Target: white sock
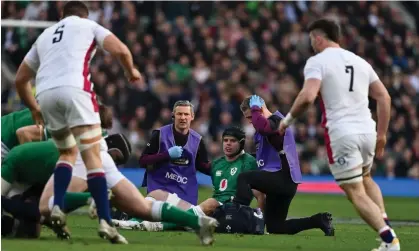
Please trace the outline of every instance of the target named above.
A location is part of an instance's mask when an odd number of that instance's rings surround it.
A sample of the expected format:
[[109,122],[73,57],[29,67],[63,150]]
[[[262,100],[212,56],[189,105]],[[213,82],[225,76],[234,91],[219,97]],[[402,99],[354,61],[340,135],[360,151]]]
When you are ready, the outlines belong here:
[[386,213],[383,213],[382,216],[384,219],[388,219],[388,217]]
[[379,231],[379,235],[380,234],[391,229],[390,227],[386,225],[387,226],[382,227]]
[[155,201],[153,202],[152,203],[151,212],[151,216],[154,222],[155,221],[161,221],[162,210],[163,204],[164,202],[159,201]]
[[3,179],[2,177],[1,180],[1,194],[2,196],[6,196],[9,192],[11,188],[11,184]]
[[204,213],[199,205],[195,206],[190,207],[193,209],[193,213],[198,216],[205,216],[205,213]]

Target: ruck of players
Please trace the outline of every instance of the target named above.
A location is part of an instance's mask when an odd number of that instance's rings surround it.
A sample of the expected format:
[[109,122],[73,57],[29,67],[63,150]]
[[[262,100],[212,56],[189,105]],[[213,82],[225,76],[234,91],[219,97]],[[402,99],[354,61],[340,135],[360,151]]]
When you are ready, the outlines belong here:
[[[70,0],[64,5],[62,19],[40,34],[18,69],[15,82],[17,91],[27,108],[1,117],[2,163],[1,173],[2,215],[2,236],[39,239],[43,226],[50,228],[58,238],[64,241],[72,238],[72,225],[67,216],[79,208],[88,206],[89,217],[97,221],[97,235],[115,244],[129,244],[128,240],[119,232],[118,228],[153,232],[178,230],[196,233],[202,246],[213,245],[217,233],[292,235],[314,228],[327,238],[344,233],[336,230],[331,212],[314,212],[310,215],[290,219],[288,213],[300,184],[304,183],[297,146],[291,126],[320,95],[323,109],[323,123],[330,170],[336,182],[344,192],[358,214],[377,234],[381,242],[376,251],[400,251],[400,242],[388,219],[380,188],[373,180],[370,173],[374,158],[383,156],[390,116],[390,96],[369,62],[339,46],[340,31],[338,24],[326,19],[317,20],[308,27],[312,47],[316,54],[308,59],[304,68],[304,85],[289,111],[270,110],[263,97],[252,95],[241,100],[240,109],[244,117],[254,130],[253,141],[255,153],[245,152],[246,134],[243,128],[232,125],[222,130],[222,157],[209,160],[204,137],[190,127],[196,112],[191,100],[179,100],[171,107],[172,122],[151,131],[151,138],[138,160],[141,167],[145,169],[143,184],[146,189],[145,196],[116,167],[126,163],[132,152],[131,144],[124,134],[107,134],[112,127],[112,110],[100,103],[90,80],[89,65],[97,49],[106,51],[123,67],[127,81],[133,85],[145,80],[134,65],[132,55],[127,46],[109,30],[88,19],[89,11],[84,3]],[[199,191],[198,172],[209,177],[213,186],[213,195],[202,201],[198,200]],[[377,101],[377,121],[373,120],[368,105],[368,96]],[[32,93],[31,81],[35,82],[36,94]]]

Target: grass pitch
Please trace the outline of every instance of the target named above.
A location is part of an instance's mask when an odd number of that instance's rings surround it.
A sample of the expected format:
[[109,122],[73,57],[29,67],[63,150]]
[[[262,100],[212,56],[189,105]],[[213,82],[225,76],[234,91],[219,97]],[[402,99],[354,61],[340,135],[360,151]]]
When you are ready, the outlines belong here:
[[[69,216],[68,223],[72,233],[72,241],[60,241],[56,239],[52,232],[43,227],[41,238],[37,240],[2,239],[1,251],[109,251],[122,250],[172,251],[211,250],[224,251],[247,250],[251,251],[266,250],[296,250],[319,251],[334,250],[343,251],[370,250],[379,246],[376,233],[366,225],[362,223],[349,202],[342,196],[336,195],[320,195],[298,194],[291,205],[289,217],[300,217],[309,216],[318,212],[328,211],[332,213],[335,219],[336,237],[325,237],[320,230],[305,231],[293,236],[273,235],[256,236],[217,234],[215,244],[211,247],[201,247],[195,234],[184,232],[163,232],[153,233],[121,230],[122,234],[129,240],[130,245],[120,246],[110,245],[96,235],[97,221],[90,220],[87,216],[74,214]],[[418,250],[419,242],[419,198],[385,198],[387,212],[401,241],[402,249],[408,251]],[[200,189],[200,201],[212,195],[210,189]]]

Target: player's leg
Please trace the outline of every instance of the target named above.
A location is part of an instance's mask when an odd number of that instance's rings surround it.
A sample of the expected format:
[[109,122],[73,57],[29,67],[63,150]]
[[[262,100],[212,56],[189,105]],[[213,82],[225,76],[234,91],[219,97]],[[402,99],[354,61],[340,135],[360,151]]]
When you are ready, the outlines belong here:
[[158,189],[151,192],[147,195],[147,197],[151,197],[159,201],[164,201],[175,206],[184,210],[188,210],[193,205],[186,201],[185,201],[180,198],[175,194],[159,189]]
[[363,171],[362,167],[363,163],[363,159],[360,150],[358,146],[363,144],[359,139],[359,135],[352,135],[348,136],[344,136],[335,142],[332,142],[333,158],[335,162],[331,166],[331,171],[335,179],[339,185],[345,192],[348,198],[352,203],[360,216],[371,227],[378,232],[383,242],[394,246],[397,251],[398,241],[390,227],[385,222],[383,218],[379,207],[368,195],[365,189],[363,181]]
[[[132,218],[126,221],[118,220],[113,220],[116,226],[126,229],[140,229],[146,231],[158,231],[179,229],[180,228],[177,224],[169,222],[154,222],[148,221],[138,218]],[[147,197],[144,199],[151,201],[160,201],[169,203],[169,204],[186,211],[188,210],[192,213],[194,213],[193,209],[195,209],[197,212],[202,211],[198,208],[194,208],[194,206],[178,197],[177,194],[167,192],[161,189],[157,189],[148,193]]]
[[56,88],[43,92],[38,96],[38,100],[46,126],[52,137],[60,153],[60,156],[54,171],[54,205],[57,209],[51,213],[51,217],[52,223],[58,226],[65,226],[65,216],[61,211],[64,206],[64,196],[72,176],[72,171],[78,152],[76,141],[71,132],[68,126],[67,119],[72,103],[73,93],[68,92],[75,88]]
[[383,218],[387,225],[391,227],[389,219],[385,209],[384,202],[384,201],[381,190],[377,184],[372,178],[370,172],[368,171],[363,177],[363,183],[366,191],[369,197],[376,203],[379,208]]
[[[133,229],[139,228],[140,230],[154,232],[158,231],[162,231],[182,229],[182,227],[177,224],[170,222],[155,222],[145,221],[137,222],[133,221],[129,222],[126,223],[133,225],[129,229]],[[215,209],[220,206],[219,202],[213,198],[209,198],[200,204],[196,206],[192,206],[186,211],[194,214],[198,216],[206,216],[204,215],[210,216],[214,213]]]
[[299,232],[311,229],[321,229],[326,236],[334,236],[334,230],[330,213],[319,213],[309,217],[286,220],[288,213],[289,207],[296,192],[297,187],[294,183],[294,186],[289,186],[288,193],[280,194],[267,194],[266,199],[266,205],[264,215],[265,222],[267,230],[270,234],[286,234],[291,235],[299,233]]
[[391,226],[387,216],[384,204],[384,201],[381,190],[377,184],[372,178],[370,171],[372,166],[375,152],[376,138],[376,134],[366,134],[360,136],[363,143],[361,151],[363,160],[363,183],[366,191],[369,197],[379,206],[382,216],[385,221],[387,225]]
[[205,245],[210,245],[213,241],[212,233],[217,225],[217,220],[204,216],[198,216],[189,212],[185,211],[173,206],[166,202],[146,200],[134,185],[126,179],[123,179],[116,185],[112,189],[113,194],[115,195],[114,200],[116,207],[127,214],[149,221],[160,222],[171,222],[182,226],[186,226],[196,230],[201,238],[201,243]]
[[87,180],[88,188],[96,204],[99,221],[99,228],[98,232],[100,236],[116,243],[127,243],[124,237],[122,237],[112,225],[108,195],[105,176],[100,155],[100,143],[103,138],[102,135],[101,124],[98,105],[95,96],[91,93],[86,91],[73,88],[70,90],[72,95],[66,111],[66,122],[71,131],[74,136],[77,146],[87,170]]
[[[40,213],[46,217],[50,216],[51,211],[54,205],[54,178],[55,177],[51,176],[44,188],[43,192],[40,199],[39,205]],[[72,176],[71,180],[66,193],[64,196],[64,200],[67,201],[66,199],[67,195],[67,192],[74,193],[80,193],[86,190],[87,188],[86,181],[83,179],[76,177]],[[65,206],[64,206],[63,211],[67,211]],[[65,205],[69,204],[68,203],[64,203],[64,205]]]

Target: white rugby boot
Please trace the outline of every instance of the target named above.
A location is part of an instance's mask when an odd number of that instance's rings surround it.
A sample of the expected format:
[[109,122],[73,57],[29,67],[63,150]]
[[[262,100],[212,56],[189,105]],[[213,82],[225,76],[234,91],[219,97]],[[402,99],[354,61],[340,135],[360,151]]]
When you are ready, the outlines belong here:
[[382,242],[378,249],[374,249],[371,251],[399,251],[401,250],[400,246],[400,242],[398,238],[394,238],[392,242],[393,243],[388,243]]
[[196,230],[196,234],[197,234],[200,240],[202,245],[206,246],[208,245],[212,245],[215,240],[213,236],[215,229],[218,225],[219,224],[217,220],[213,218],[206,216],[200,216],[199,218],[199,222],[200,228]]
[[136,230],[141,229],[140,224],[139,222],[135,221],[127,220],[129,221],[121,220],[112,219],[112,223],[116,226],[115,227],[128,230]]
[[54,205],[51,211],[50,219],[51,221],[51,225],[54,227],[64,227],[66,224],[66,216],[64,212],[62,212],[58,205]]
[[128,244],[128,242],[123,236],[119,234],[115,227],[111,226],[103,219],[101,219],[100,222],[98,230],[98,233],[101,238],[109,240],[111,243],[116,244]]
[[163,231],[163,224],[161,222],[157,222],[141,221],[143,222],[139,223],[139,229],[143,231],[154,232],[155,232]]
[[71,236],[67,226],[66,225],[66,213],[62,212],[58,205],[56,205],[52,208],[49,220],[44,222],[45,225],[51,228],[59,239],[70,239]]

